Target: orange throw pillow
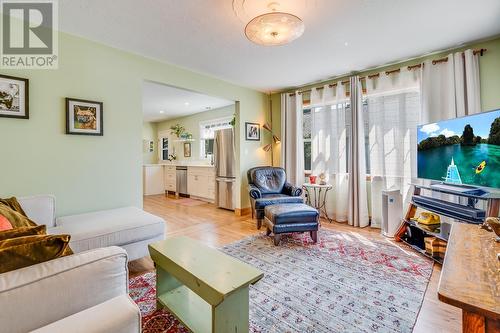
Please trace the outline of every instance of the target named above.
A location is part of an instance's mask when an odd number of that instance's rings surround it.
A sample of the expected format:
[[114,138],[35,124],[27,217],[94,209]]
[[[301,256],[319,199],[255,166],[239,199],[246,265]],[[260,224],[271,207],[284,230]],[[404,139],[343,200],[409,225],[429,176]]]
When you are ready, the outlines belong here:
[[11,224],[7,218],[6,218],[2,215],[0,215],[0,231],[8,230],[13,229],[13,228]]

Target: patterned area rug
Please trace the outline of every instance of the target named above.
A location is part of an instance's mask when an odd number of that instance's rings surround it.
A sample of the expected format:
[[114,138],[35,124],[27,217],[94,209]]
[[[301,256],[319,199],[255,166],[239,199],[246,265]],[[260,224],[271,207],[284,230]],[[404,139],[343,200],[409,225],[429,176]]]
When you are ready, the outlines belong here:
[[143,333],[184,333],[189,332],[173,315],[164,309],[156,310],[156,290],[155,286],[156,280],[155,272],[149,272],[137,277],[129,279],[129,292],[130,296],[136,303],[139,307],[141,312]]
[[[308,234],[296,234],[284,238],[279,248],[274,246],[270,237],[259,235],[222,247],[222,251],[262,270],[265,274],[263,279],[250,288],[250,332],[411,332],[419,312],[432,269],[432,262],[409,250],[394,245],[387,241],[372,241],[355,232],[336,232],[321,230],[318,244],[312,244]],[[139,305],[143,314],[144,333],[171,332],[187,332],[174,317],[165,310],[155,311],[154,273],[147,273],[130,281],[130,295]]]

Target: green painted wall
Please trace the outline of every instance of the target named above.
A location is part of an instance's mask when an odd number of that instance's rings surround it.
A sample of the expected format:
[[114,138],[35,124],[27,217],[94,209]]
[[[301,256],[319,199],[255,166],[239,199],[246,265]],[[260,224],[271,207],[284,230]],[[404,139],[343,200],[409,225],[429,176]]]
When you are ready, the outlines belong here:
[[[281,127],[281,94],[273,94],[270,96],[271,102],[272,126],[274,134],[278,136],[281,140],[282,134],[283,129]],[[281,143],[275,144],[273,142],[273,166],[281,166],[281,151],[282,145]]]
[[[471,48],[474,49],[486,48],[487,50],[480,59],[481,104],[482,110],[485,111],[500,108],[500,37],[489,41],[467,45],[452,51],[447,51],[432,55],[418,58],[403,62],[398,62],[397,64],[385,66],[369,71],[360,71],[359,75],[363,76],[420,63],[428,59],[436,59],[444,57],[452,52],[456,52]],[[280,98],[281,92],[273,93],[271,97],[272,101],[273,122],[280,125],[281,113],[281,102]],[[291,88],[285,91],[292,92],[298,89],[300,90],[340,81],[346,80],[349,76],[344,76],[327,81],[306,85],[299,88]],[[275,165],[280,163],[275,159]]]
[[[2,165],[0,176],[0,196],[18,196],[45,193],[57,195],[57,215],[63,215],[130,205],[142,207],[142,167],[143,160],[142,125],[142,84],[145,79],[241,102],[237,121],[241,122],[265,118],[268,113],[267,95],[261,93],[164,63],[129,53],[71,35],[59,33],[59,70],[1,70],[2,74],[24,77],[30,79],[30,120],[0,118],[0,153]],[[104,102],[104,137],[65,135],[65,96],[100,101]],[[250,165],[266,163],[266,157],[257,152],[259,144],[241,141],[238,163],[241,176]],[[242,190],[237,203],[248,204],[247,192]]]
[[[152,122],[144,122],[142,131],[143,141],[143,164],[153,164],[158,162],[158,141],[157,128],[157,124]],[[147,141],[154,141],[153,152],[150,152],[148,146]]]
[[[220,118],[231,117],[235,114],[235,106],[231,105],[226,107],[203,112],[184,117],[172,119],[157,123],[158,133],[163,135],[167,134],[169,136],[177,154],[177,160],[181,161],[185,160],[190,161],[198,161],[202,159],[200,155],[200,130],[199,126],[201,122]],[[190,143],[192,152],[191,157],[184,157],[183,148],[183,143],[173,141],[176,139],[175,135],[170,135],[170,127],[179,124],[185,128],[187,132],[192,133],[194,141]]]

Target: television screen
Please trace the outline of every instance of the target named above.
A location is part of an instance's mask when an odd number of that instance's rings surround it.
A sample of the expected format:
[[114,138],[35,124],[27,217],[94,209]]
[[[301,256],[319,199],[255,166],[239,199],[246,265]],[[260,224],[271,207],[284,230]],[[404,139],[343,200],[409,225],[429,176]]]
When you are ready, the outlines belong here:
[[500,110],[485,112],[469,116],[432,123],[418,126],[417,131],[418,149],[417,147],[418,178],[432,179],[454,184],[464,184],[500,188]]

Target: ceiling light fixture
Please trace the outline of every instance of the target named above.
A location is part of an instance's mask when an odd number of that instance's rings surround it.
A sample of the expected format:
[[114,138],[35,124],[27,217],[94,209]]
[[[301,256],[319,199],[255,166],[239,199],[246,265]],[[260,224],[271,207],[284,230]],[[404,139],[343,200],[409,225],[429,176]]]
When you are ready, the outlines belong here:
[[303,34],[305,27],[303,21],[298,17],[292,14],[278,11],[277,8],[280,5],[274,1],[267,6],[272,11],[254,18],[245,26],[245,36],[251,41],[257,44],[265,46],[274,46],[287,44],[298,38]]
[[166,112],[164,110],[160,110],[159,112],[160,114],[164,114]]
[[185,102],[184,104],[185,106],[189,106],[189,102]]

